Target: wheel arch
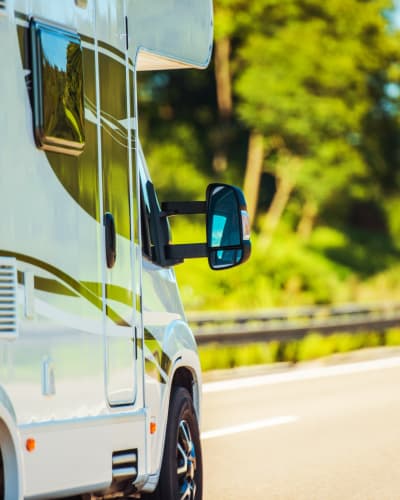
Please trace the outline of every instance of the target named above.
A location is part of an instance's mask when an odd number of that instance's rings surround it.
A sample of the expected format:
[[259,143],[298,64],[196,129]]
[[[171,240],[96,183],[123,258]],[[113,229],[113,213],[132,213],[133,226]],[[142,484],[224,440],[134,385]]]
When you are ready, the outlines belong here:
[[197,346],[193,333],[187,323],[181,320],[176,320],[171,323],[166,330],[163,342],[162,349],[169,357],[171,361],[168,376],[168,390],[165,398],[169,405],[173,388],[179,386],[186,387],[191,395],[199,423],[201,414],[201,387],[202,383],[201,374],[201,369]]
[[172,394],[175,388],[180,387],[186,388],[190,394],[196,411],[197,416],[198,420],[200,416],[200,388],[199,386],[200,382],[197,377],[196,373],[190,367],[186,366],[179,366],[173,373],[171,386],[169,396],[169,405],[170,405]]
[[4,480],[4,500],[15,500],[23,498],[22,463],[21,448],[16,425],[15,420],[6,407],[0,398],[0,448],[2,460],[2,465]]
[[153,491],[157,484],[161,468],[162,457],[165,444],[166,433],[170,404],[175,389],[179,387],[187,388],[192,398],[194,408],[199,427],[200,427],[201,407],[201,390],[202,384],[200,363],[196,343],[192,332],[187,324],[183,321],[174,321],[167,328],[163,340],[162,347],[162,351],[168,359],[166,377],[161,399],[160,406],[157,436],[151,446],[150,475],[143,489],[145,493]]
[[145,494],[144,498],[154,500],[159,499],[158,495],[152,496],[151,492],[154,492],[158,484],[161,472],[162,461],[166,444],[167,435],[168,419],[172,402],[177,389],[182,388],[186,389],[189,393],[193,403],[194,415],[200,430],[199,416],[200,408],[201,380],[197,376],[195,369],[189,364],[185,364],[182,357],[178,357],[175,365],[171,373],[165,393],[163,405],[164,409],[163,414],[167,417],[163,419],[160,431],[160,438],[158,442],[159,453],[156,453],[156,465],[146,482],[143,488],[143,493],[150,493],[149,497]]

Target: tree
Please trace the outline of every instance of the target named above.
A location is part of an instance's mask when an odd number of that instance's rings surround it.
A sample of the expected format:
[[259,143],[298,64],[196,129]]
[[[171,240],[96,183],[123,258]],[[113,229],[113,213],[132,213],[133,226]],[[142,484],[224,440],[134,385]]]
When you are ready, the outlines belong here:
[[[367,179],[370,172],[361,147],[365,121],[373,108],[379,105],[371,89],[379,74],[379,87],[381,94],[391,81],[391,68],[398,58],[397,35],[388,29],[388,20],[383,14],[391,5],[390,1],[332,0],[323,3],[318,0],[265,0],[251,3],[249,10],[257,11],[253,31],[249,31],[238,52],[238,59],[241,69],[234,86],[238,99],[238,115],[250,130],[257,129],[267,141],[274,136],[276,146],[266,151],[268,167],[277,177],[276,199],[280,200],[279,211],[273,201],[270,210],[283,214],[282,202],[287,202],[294,189],[303,202],[304,210],[300,215],[299,231],[304,235],[308,234],[321,207],[340,193],[342,201],[372,188]],[[271,224],[271,212],[262,226],[267,232],[277,224]]]

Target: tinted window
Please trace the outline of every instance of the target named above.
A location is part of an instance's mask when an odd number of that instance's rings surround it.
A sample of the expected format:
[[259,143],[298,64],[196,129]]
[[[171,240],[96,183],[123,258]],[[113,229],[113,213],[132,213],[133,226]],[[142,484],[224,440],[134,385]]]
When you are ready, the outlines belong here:
[[78,34],[32,20],[31,25],[31,37],[34,126],[36,143],[40,148],[52,151],[62,152],[76,155],[81,153],[85,144],[84,121],[84,111],[82,53],[81,43]]

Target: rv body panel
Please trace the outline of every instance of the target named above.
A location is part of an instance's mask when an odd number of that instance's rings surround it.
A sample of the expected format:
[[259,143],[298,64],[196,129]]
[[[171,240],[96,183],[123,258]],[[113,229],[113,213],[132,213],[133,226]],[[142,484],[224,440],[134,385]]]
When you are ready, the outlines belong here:
[[[197,21],[190,21],[188,6],[173,2],[153,4],[155,9],[135,11],[130,0],[117,0],[77,2],[49,2],[42,0],[7,0],[5,9],[0,10],[1,65],[8,70],[0,82],[2,113],[0,128],[1,211],[0,264],[9,264],[16,274],[15,331],[0,338],[0,445],[6,476],[5,499],[28,498],[51,498],[85,492],[104,491],[117,481],[119,471],[112,468],[112,453],[133,452],[137,458],[129,480],[150,492],[160,472],[171,391],[176,370],[184,367],[191,375],[195,408],[199,417],[201,375],[195,340],[186,322],[173,269],[159,267],[141,254],[139,190],[150,178],[137,136],[136,70],[181,65],[205,66],[209,53],[211,14],[209,1],[196,2]],[[84,82],[84,148],[80,154],[58,147],[39,149],[34,129],[35,76],[32,71],[32,43],[43,44],[44,60],[52,61],[53,51],[36,34],[45,25],[61,40],[70,32],[80,41]],[[193,39],[193,53],[183,47],[183,32],[173,41],[172,17],[181,8]],[[111,214],[115,224],[116,260],[112,266],[108,265],[104,215]],[[147,32],[149,19],[157,19],[159,35],[155,41]],[[42,68],[47,77],[65,71],[54,63]],[[139,58],[143,46],[157,64]],[[26,448],[27,439],[35,441],[35,450]],[[167,16],[167,30],[162,34],[163,16]],[[156,423],[156,432],[149,433],[149,423]]]
[[[146,446],[145,440],[144,425],[146,418],[145,411],[140,412],[130,412],[93,417],[87,416],[81,419],[66,419],[59,421],[49,421],[46,425],[36,424],[20,427],[20,434],[23,442],[34,434],[36,441],[37,450],[33,453],[26,454],[24,458],[25,474],[25,498],[54,498],[54,494],[71,495],[78,493],[106,490],[113,480],[113,472],[111,458],[115,450],[144,450]],[[137,459],[138,475],[143,477],[145,464]]]
[[3,477],[7,477],[7,489],[5,499],[18,499],[22,498],[24,490],[23,479],[23,455],[20,444],[20,436],[18,427],[16,422],[16,418],[12,404],[4,390],[0,387],[0,438],[3,468]]
[[195,0],[154,0],[150,3],[145,0],[128,0],[129,38],[132,53],[137,52],[137,60],[136,67],[138,71],[147,70],[175,69],[190,67],[205,68],[208,64],[212,53],[213,23],[212,1],[208,0],[200,2]]
[[[161,467],[162,453],[168,416],[168,408],[174,375],[179,368],[185,367],[192,372],[194,401],[199,421],[200,413],[201,371],[196,344],[193,334],[187,324],[178,290],[176,278],[173,268],[163,268],[153,263],[143,255],[142,260],[142,314],[144,330],[145,377],[146,385],[146,406],[150,421],[154,422],[159,430],[156,435],[150,435],[148,452],[149,474],[153,476],[153,481],[148,481],[149,492],[155,484]],[[142,185],[151,180],[142,149],[140,145],[137,149],[138,165]]]

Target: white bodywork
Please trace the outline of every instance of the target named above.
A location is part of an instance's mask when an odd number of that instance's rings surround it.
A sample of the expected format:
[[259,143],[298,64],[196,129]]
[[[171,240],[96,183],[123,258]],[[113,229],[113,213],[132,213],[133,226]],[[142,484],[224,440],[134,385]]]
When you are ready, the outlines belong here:
[[[107,270],[104,252],[103,201],[107,188],[103,171],[102,132],[113,133],[113,125],[101,108],[99,62],[103,56],[119,62],[127,69],[127,117],[119,122],[124,131],[124,140],[138,144],[137,132],[136,91],[132,86],[136,70],[181,67],[205,67],[210,59],[212,31],[212,7],[210,1],[188,0],[109,0],[89,1],[7,0],[0,3],[0,54],[2,70],[0,81],[1,114],[0,127],[0,266],[9,265],[18,271],[16,329],[13,334],[0,334],[0,442],[6,478],[6,500],[22,498],[49,498],[107,489],[113,481],[112,453],[123,450],[136,450],[137,456],[135,483],[138,488],[150,491],[155,487],[160,469],[171,385],[176,369],[185,368],[192,375],[194,404],[198,414],[201,377],[195,340],[185,320],[173,269],[160,268],[142,256],[138,227],[140,210],[138,195],[140,180],[149,180],[149,176],[140,147],[129,148],[126,161],[129,172],[130,238],[117,235],[118,259],[129,267]],[[94,60],[95,87],[93,91],[96,103],[85,102],[85,118],[97,135],[97,184],[92,188],[98,195],[97,220],[80,206],[52,168],[45,152],[36,147],[32,131],[32,111],[26,84],[29,74],[21,60],[21,45],[16,34],[28,29],[30,17],[37,17],[74,30],[82,36],[82,45]],[[27,439],[35,439],[35,451],[27,451]],[[157,431],[151,435],[149,428],[151,422],[157,424]],[[128,299],[120,300],[117,295],[122,289]],[[122,321],[109,317],[109,310]]]
[[[208,64],[211,56],[213,31],[212,26],[212,1],[154,0],[150,3],[146,0],[130,0],[128,4],[129,34],[130,32],[133,49],[139,51],[137,59],[137,70],[166,69],[189,67],[205,68]],[[144,14],[137,17],[136,12],[141,12]],[[163,29],[156,29],[160,25]]]

